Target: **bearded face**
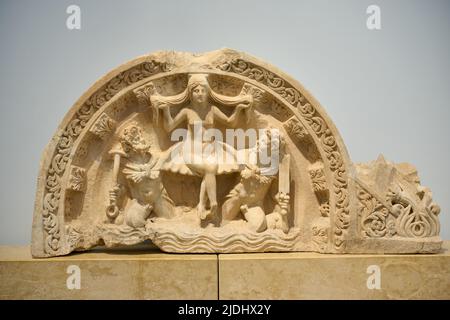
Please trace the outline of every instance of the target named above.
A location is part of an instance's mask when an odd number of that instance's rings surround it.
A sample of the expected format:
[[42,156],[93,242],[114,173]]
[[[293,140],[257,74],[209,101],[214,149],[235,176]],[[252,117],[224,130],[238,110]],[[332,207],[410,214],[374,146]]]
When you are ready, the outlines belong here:
[[132,126],[132,127],[125,129],[123,133],[121,138],[121,142],[125,152],[133,151],[136,152],[145,152],[149,150],[150,145],[145,139],[140,128],[136,126]]

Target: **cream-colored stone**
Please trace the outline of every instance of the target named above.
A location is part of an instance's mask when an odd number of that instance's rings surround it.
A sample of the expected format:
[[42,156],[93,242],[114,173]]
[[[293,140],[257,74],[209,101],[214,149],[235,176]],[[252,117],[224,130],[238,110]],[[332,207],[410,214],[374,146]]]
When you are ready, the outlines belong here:
[[[351,254],[339,255],[323,255],[315,253],[293,253],[237,254],[219,255],[219,284],[220,290],[219,299],[377,299],[450,299],[450,241],[446,241],[441,253],[429,255],[362,255]],[[380,289],[377,289],[374,277],[378,266],[380,273]]]
[[353,165],[338,131],[321,106],[300,84],[276,68],[245,53],[225,49],[201,54],[174,52],[158,52],[135,59],[112,71],[91,87],[69,111],[45,150],[41,161],[33,221],[32,252],[34,257],[58,256],[103,245],[110,247],[136,244],[149,239],[165,252],[216,253],[304,251],[327,253],[397,253],[438,252],[441,245],[439,234],[439,206],[432,201],[431,190],[420,185],[416,170],[408,164],[393,164],[381,157],[373,163]]
[[[0,246],[0,299],[423,299],[450,299],[450,241],[446,241],[442,253],[429,255],[326,255],[315,253],[269,253],[204,255],[168,254],[148,250],[147,246],[121,248],[106,250],[96,250],[86,253],[76,253],[67,256],[42,259],[31,259],[29,247],[18,246],[14,247]],[[81,274],[81,289],[68,290],[67,281],[72,274],[67,273],[69,266],[79,266]],[[380,272],[380,290],[376,288],[371,280],[378,265]],[[367,287],[368,280],[371,288]]]
[[[0,299],[183,299],[217,299],[218,290],[217,271],[217,255],[172,255],[150,250],[146,247],[115,249],[108,251],[95,250],[88,253],[78,253],[67,256],[42,259],[32,259],[29,246],[0,246]],[[68,289],[67,282],[73,271],[67,268],[74,265],[80,267],[80,289]]]

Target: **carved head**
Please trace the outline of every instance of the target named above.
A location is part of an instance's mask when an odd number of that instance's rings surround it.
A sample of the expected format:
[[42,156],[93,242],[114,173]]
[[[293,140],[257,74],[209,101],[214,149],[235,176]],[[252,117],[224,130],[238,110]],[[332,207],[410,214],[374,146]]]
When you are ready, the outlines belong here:
[[279,152],[283,153],[286,146],[286,139],[282,133],[279,129],[272,127],[267,128],[269,129],[261,130],[259,131],[259,135],[256,146],[258,151],[265,150],[270,150],[275,152]]
[[244,168],[240,173],[241,177],[241,182],[245,185],[249,185],[251,186],[256,183],[257,184],[265,184],[271,182],[273,178],[272,176],[266,176],[261,174],[261,171],[259,167],[255,165],[250,164],[246,164]]
[[142,133],[142,129],[136,125],[132,125],[125,128],[122,133],[120,137],[120,141],[125,152],[131,152],[129,151],[140,152],[146,152],[150,148],[150,144],[146,141]]
[[200,105],[205,105],[208,101],[209,96],[210,92],[210,89],[206,74],[193,74],[189,77],[188,84],[188,88],[190,96],[190,99],[193,104]]

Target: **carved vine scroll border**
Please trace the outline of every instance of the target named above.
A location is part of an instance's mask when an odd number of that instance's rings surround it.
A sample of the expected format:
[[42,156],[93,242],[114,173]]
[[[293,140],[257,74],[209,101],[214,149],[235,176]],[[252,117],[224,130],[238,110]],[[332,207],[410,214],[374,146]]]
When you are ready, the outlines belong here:
[[140,64],[122,72],[109,81],[92,95],[87,100],[76,113],[62,133],[58,142],[45,178],[45,189],[43,199],[42,216],[42,220],[45,232],[44,249],[45,253],[57,253],[60,248],[61,232],[57,215],[61,193],[61,180],[66,169],[69,158],[73,145],[88,122],[98,109],[115,96],[119,91],[136,82],[162,72],[170,71],[167,64],[163,62],[149,61]]
[[[140,64],[120,73],[92,95],[88,99],[76,113],[61,135],[58,142],[46,175],[42,217],[44,229],[46,233],[44,249],[46,253],[56,253],[60,248],[61,233],[57,215],[61,192],[61,180],[64,174],[71,150],[76,140],[88,122],[98,109],[115,96],[119,91],[136,82],[159,73],[170,71],[168,66],[165,62],[149,61]],[[334,175],[333,187],[336,198],[336,207],[334,237],[334,244],[336,249],[343,249],[344,238],[349,225],[349,209],[347,173],[335,138],[322,117],[303,95],[282,79],[265,69],[240,59],[236,59],[215,66],[222,71],[231,72],[253,79],[267,86],[276,92],[289,103],[298,110],[320,141]]]
[[273,73],[263,68],[241,59],[233,59],[215,66],[222,71],[235,73],[257,81],[273,90],[277,93],[296,109],[298,110],[322,144],[321,146],[329,162],[331,170],[334,176],[333,186],[336,199],[336,209],[334,225],[334,243],[335,249],[340,250],[344,249],[344,241],[349,225],[350,216],[349,209],[349,196],[347,174],[343,159],[335,138],[323,118],[302,94],[284,80]]

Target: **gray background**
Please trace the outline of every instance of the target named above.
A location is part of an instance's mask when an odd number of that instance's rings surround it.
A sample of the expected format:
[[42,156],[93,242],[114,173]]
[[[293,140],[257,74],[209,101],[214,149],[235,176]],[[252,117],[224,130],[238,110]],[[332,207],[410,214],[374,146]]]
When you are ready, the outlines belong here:
[[[173,50],[201,52],[228,47],[248,52],[282,69],[301,82],[323,105],[341,133],[353,161],[358,162],[374,160],[382,152],[387,159],[397,162],[407,161],[416,165],[424,185],[431,187],[435,199],[441,206],[441,236],[450,240],[450,185],[449,154],[450,48],[450,1],[444,1],[224,1],[19,1],[0,1],[0,99],[1,103],[0,134],[1,157],[0,244],[28,244],[30,239],[35,187],[41,153],[65,114],[80,95],[101,76],[126,61],[155,50]],[[366,28],[366,7],[374,3],[381,7],[382,30],[372,32]],[[66,25],[66,9],[71,3],[81,6],[81,30],[67,30]]]

